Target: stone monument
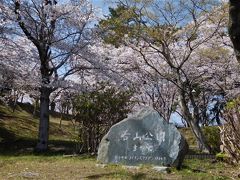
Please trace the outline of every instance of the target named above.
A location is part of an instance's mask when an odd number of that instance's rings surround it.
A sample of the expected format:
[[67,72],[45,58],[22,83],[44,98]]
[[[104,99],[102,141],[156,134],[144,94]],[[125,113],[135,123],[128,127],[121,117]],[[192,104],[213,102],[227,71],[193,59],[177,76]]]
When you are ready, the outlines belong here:
[[184,138],[173,124],[168,124],[158,113],[158,112],[150,108],[144,108],[137,114],[125,119],[111,127],[109,131],[103,138],[100,144],[98,151],[98,157],[97,159],[99,163],[108,164],[106,163],[122,164],[126,165],[133,166],[141,164],[146,164],[158,166],[174,166],[179,168],[183,161],[184,157],[188,150],[188,146],[186,141]]

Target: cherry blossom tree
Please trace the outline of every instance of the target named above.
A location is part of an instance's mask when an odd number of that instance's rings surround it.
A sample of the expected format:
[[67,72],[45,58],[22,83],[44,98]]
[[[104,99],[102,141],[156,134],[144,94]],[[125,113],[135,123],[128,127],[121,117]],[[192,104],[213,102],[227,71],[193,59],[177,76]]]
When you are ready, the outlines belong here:
[[[227,154],[232,162],[237,164],[240,160],[240,156],[239,151],[240,150],[239,143],[239,132],[240,126],[239,109],[239,89],[236,88],[238,91],[237,93],[232,93],[234,94],[231,99],[228,99],[227,107],[225,109],[224,115],[224,119],[227,123],[219,129],[221,129],[221,134],[222,148],[221,150]],[[233,45],[233,47],[238,64],[240,63],[240,31],[239,27],[240,19],[239,14],[240,6],[240,2],[238,1],[233,0],[229,0],[229,17],[228,30],[230,38]],[[239,81],[235,84],[237,88],[238,86],[239,88]],[[239,70],[239,66],[235,66],[238,68]],[[238,74],[239,76],[239,71]]]
[[[170,120],[171,113],[174,111],[175,101],[176,92],[174,86],[167,81],[161,78],[150,68],[145,64],[140,55],[135,52],[131,47],[124,46],[120,46],[117,48],[112,45],[106,44],[100,41],[99,43],[95,44],[92,48],[96,55],[102,61],[99,61],[106,64],[109,66],[101,66],[97,69],[91,69],[91,77],[87,76],[86,74],[82,77],[86,83],[91,82],[91,83],[104,82],[109,82],[113,86],[123,90],[127,90],[130,89],[135,92],[132,100],[137,103],[134,109],[136,109],[140,106],[151,106],[159,112],[167,122]],[[102,70],[99,72],[100,68]]]
[[38,65],[34,49],[27,44],[31,43],[25,38],[18,38],[13,41],[10,37],[14,34],[6,34],[0,41],[2,43],[0,46],[1,49],[0,54],[1,61],[0,62],[0,66],[4,69],[0,73],[3,78],[0,81],[2,88],[10,88],[12,93],[9,93],[5,98],[6,102],[14,102],[14,108],[17,103],[18,99],[23,97],[24,94],[35,88],[39,86],[39,78],[37,69]]
[[[106,41],[117,45],[124,44],[132,48],[141,55],[145,64],[153,70],[160,77],[174,84],[177,89],[178,100],[183,117],[187,121],[203,150],[210,152],[211,150],[204,137],[199,126],[201,117],[198,98],[195,93],[200,83],[204,82],[202,71],[196,71],[196,68],[193,68],[197,50],[205,45],[218,31],[223,21],[223,16],[218,19],[213,19],[214,15],[222,8],[217,8],[214,1],[203,1],[199,0],[189,1],[160,1],[132,1],[118,1],[118,5],[116,9],[111,9],[111,15],[108,19],[101,21],[100,25],[105,30],[103,36]],[[126,28],[129,31],[121,31]]]
[[84,68],[81,64],[76,62],[83,59],[88,50],[92,38],[94,34],[92,26],[94,19],[93,7],[87,0],[79,1],[67,1],[43,0],[39,1],[33,0],[18,0],[10,2],[8,1],[3,1],[5,8],[11,11],[9,17],[15,24],[16,30],[14,40],[20,39],[18,37],[26,38],[30,41],[29,45],[33,47],[31,50],[35,51],[35,58],[37,58],[37,66],[39,74],[38,88],[40,89],[40,114],[39,137],[39,141],[35,150],[42,151],[46,151],[48,143],[49,110],[50,94],[61,86],[67,85],[69,83],[63,83],[67,76],[71,75]]

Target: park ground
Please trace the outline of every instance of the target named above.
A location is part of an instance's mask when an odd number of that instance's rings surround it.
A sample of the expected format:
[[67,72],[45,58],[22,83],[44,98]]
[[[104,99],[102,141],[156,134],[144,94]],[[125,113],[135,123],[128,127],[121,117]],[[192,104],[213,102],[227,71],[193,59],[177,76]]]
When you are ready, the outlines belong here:
[[[0,180],[11,179],[51,179],[55,180],[64,179],[72,180],[77,179],[142,179],[177,179],[175,180],[184,179],[188,180],[201,179],[215,179],[240,179],[240,166],[234,166],[218,160],[212,159],[185,159],[181,171],[171,167],[168,172],[164,173],[157,172],[151,169],[151,166],[145,165],[142,166],[138,169],[126,169],[120,165],[109,165],[105,167],[97,166],[96,157],[87,155],[74,155],[74,149],[76,148],[77,134],[74,130],[72,123],[69,121],[63,121],[60,129],[59,124],[60,120],[59,117],[51,117],[50,134],[50,145],[49,151],[45,154],[35,154],[33,148],[36,143],[38,127],[38,120],[28,113],[26,108],[20,107],[13,113],[11,109],[0,104]],[[193,139],[188,130],[187,134],[185,131],[186,138],[190,141]],[[191,147],[191,142],[189,142]]]

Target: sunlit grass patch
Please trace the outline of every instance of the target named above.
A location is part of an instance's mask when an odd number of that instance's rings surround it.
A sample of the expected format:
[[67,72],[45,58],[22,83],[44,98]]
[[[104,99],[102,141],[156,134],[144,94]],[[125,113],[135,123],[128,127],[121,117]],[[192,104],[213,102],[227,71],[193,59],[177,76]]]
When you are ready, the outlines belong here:
[[160,173],[155,171],[149,166],[142,166],[137,169],[133,168],[129,169],[125,168],[120,165],[114,165],[112,164],[102,167],[96,165],[96,158],[92,156],[75,156],[49,155],[43,155],[37,156],[33,154],[32,155],[14,156],[0,156],[0,179],[7,179],[6,177],[12,176],[9,178],[18,179],[24,178],[24,175],[39,175],[36,177],[32,177],[35,179],[104,179],[167,179],[192,179],[198,179],[202,180],[209,179],[237,179],[238,175],[239,167],[233,167],[227,164],[220,162],[210,162],[213,160],[185,160],[183,166],[182,170],[177,170],[174,168],[170,168],[170,171],[166,173]]

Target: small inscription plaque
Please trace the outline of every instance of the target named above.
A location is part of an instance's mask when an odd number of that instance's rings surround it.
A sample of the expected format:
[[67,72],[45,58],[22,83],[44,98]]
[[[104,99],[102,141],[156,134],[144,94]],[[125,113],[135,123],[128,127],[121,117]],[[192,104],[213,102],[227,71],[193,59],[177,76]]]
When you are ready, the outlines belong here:
[[164,163],[166,161],[166,157],[160,157],[144,156],[121,156],[115,155],[115,159],[116,161],[129,160],[133,160],[140,161],[138,160],[143,161],[149,161],[153,160],[160,161]]

